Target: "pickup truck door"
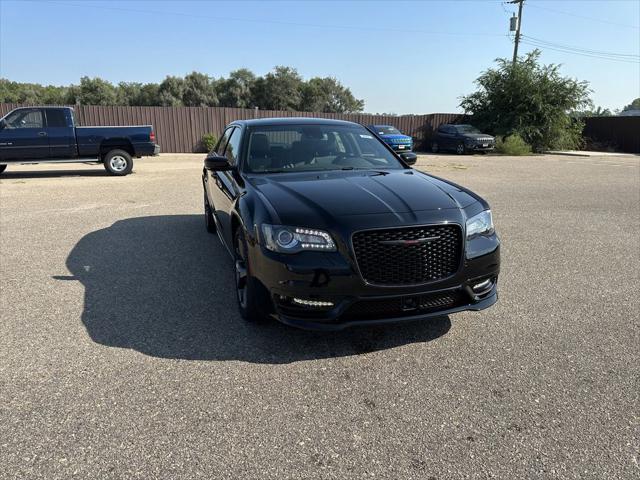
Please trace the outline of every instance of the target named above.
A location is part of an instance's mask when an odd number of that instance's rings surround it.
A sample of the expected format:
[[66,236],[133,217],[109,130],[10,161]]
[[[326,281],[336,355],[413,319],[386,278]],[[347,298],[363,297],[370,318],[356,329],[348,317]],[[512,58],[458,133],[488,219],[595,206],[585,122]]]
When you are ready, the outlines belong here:
[[45,119],[42,109],[36,108],[23,108],[15,111],[6,116],[0,127],[0,160],[6,161],[37,160],[49,157],[49,141],[45,126]]
[[64,108],[44,108],[47,126],[46,130],[49,141],[49,157],[53,159],[67,159],[77,157],[76,136],[70,109]]
[[[212,197],[215,212],[221,232],[223,238],[229,247],[233,247],[233,240],[231,232],[231,213],[234,202],[238,194],[239,190],[235,177],[237,173],[234,169],[224,171],[212,171],[209,185]],[[218,153],[227,157],[231,165],[236,167],[242,131],[239,127],[231,127],[225,131]]]

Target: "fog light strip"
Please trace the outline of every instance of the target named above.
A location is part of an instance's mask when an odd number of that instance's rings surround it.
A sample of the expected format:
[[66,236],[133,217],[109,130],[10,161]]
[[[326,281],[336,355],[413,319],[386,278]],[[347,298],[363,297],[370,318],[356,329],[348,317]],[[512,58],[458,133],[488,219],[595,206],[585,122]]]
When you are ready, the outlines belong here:
[[297,298],[293,298],[292,301],[297,304],[306,306],[319,307],[332,307],[334,304],[331,302],[323,301],[309,300]]

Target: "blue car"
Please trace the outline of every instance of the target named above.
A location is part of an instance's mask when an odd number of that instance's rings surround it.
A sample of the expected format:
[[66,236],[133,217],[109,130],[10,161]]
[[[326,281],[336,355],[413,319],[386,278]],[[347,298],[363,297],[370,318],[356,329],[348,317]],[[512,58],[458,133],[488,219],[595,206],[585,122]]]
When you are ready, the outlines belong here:
[[381,139],[395,150],[398,151],[411,151],[413,147],[413,140],[411,136],[404,135],[396,128],[390,125],[369,125],[369,128],[375,132]]

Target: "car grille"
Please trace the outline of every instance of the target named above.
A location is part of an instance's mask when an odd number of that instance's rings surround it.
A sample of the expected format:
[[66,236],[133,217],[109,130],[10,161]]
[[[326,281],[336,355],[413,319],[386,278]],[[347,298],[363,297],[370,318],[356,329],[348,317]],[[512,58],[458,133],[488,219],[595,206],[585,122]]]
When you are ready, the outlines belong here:
[[449,309],[466,304],[470,300],[459,291],[444,292],[429,294],[425,294],[410,298],[414,302],[415,308],[408,309],[406,299],[398,298],[367,300],[360,300],[351,305],[340,318],[342,321],[357,320],[367,320],[386,319],[430,313]]
[[356,232],[352,238],[355,256],[361,275],[367,283],[382,285],[403,285],[420,284],[439,280],[453,275],[458,269],[461,255],[462,235],[460,227],[456,225],[426,226]]

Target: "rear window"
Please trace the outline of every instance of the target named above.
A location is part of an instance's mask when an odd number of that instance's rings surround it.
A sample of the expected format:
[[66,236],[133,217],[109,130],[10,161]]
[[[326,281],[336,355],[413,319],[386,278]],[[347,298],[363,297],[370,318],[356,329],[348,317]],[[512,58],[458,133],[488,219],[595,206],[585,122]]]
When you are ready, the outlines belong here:
[[51,128],[61,127],[65,128],[70,126],[67,117],[66,112],[62,109],[46,109],[47,126]]

